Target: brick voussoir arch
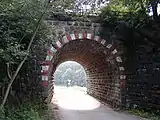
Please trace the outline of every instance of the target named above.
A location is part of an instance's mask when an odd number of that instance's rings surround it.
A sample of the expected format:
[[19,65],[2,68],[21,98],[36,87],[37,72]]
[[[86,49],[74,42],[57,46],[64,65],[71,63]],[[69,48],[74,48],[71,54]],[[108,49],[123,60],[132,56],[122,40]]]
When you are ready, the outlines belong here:
[[51,64],[53,64],[53,59],[56,54],[57,51],[65,44],[71,41],[76,40],[92,40],[96,41],[102,45],[108,50],[110,50],[111,57],[112,55],[118,67],[119,73],[119,79],[120,87],[121,89],[125,87],[126,75],[124,73],[125,69],[123,65],[123,61],[121,57],[118,53],[118,51],[113,44],[109,43],[107,43],[107,41],[103,39],[100,38],[102,37],[93,34],[91,33],[83,32],[85,33],[74,33],[72,34],[66,33],[61,40],[57,41],[55,45],[52,45],[52,46],[48,52],[47,50],[47,55],[45,60],[43,61],[41,65],[42,67],[41,73],[42,77],[42,81],[41,84],[45,89],[46,90],[45,93],[46,93],[44,97],[46,97],[48,102],[50,101],[52,96],[53,96],[54,82],[52,74],[50,74],[50,73],[52,69],[51,67],[55,67]]

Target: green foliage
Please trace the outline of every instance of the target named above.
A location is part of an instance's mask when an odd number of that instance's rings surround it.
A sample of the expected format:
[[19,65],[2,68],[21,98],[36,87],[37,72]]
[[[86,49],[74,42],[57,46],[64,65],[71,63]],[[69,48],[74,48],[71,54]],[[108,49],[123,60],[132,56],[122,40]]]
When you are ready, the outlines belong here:
[[112,0],[108,5],[101,10],[100,18],[101,17],[104,23],[105,21],[108,25],[108,23],[113,24],[117,23],[119,21],[123,21],[130,25],[130,26],[135,28],[139,27],[139,26],[147,23],[149,18],[148,15],[147,9],[145,5],[146,5],[146,1],[132,0]]
[[151,120],[160,120],[160,111],[158,110],[154,110],[153,112],[153,109],[147,109],[149,110],[143,109],[138,108],[140,109],[138,109],[137,107],[136,109],[132,109],[128,110],[128,112],[139,116],[145,118],[147,118]]
[[71,85],[72,85],[86,86],[86,79],[85,81],[86,74],[84,68],[79,64],[75,62],[65,62],[61,64],[60,64],[55,73],[55,84],[59,84],[66,85],[67,81],[67,80],[71,80]]
[[[20,0],[13,0],[11,1],[1,1],[0,4],[2,6],[0,9],[0,55],[1,60],[12,63],[15,63],[21,60],[23,57],[25,53],[26,48],[28,44],[38,19],[42,13],[44,9],[44,1],[34,0],[30,1]],[[44,40],[44,36],[46,40],[48,31],[45,30],[48,30],[47,26],[45,26],[43,25],[47,23],[42,22],[43,32],[39,32],[40,35],[37,35],[36,38],[38,40]]]
[[[9,78],[7,75],[7,69],[6,64],[9,62],[10,66],[9,70],[11,75],[12,76],[16,69],[18,64],[19,64],[27,53],[26,50],[35,29],[38,21],[41,15],[44,11],[46,0],[12,0],[4,0],[0,1],[0,62],[1,66],[0,71],[0,101],[2,100],[4,93],[3,91],[5,91],[9,80]],[[18,94],[15,92],[19,92],[18,88],[22,90],[21,86],[22,87],[23,85],[23,90],[29,89],[31,90],[27,93],[31,92],[36,92],[34,87],[32,89],[32,85],[35,85],[36,81],[38,83],[37,78],[35,77],[37,74],[36,70],[40,70],[40,65],[33,65],[33,63],[36,64],[40,63],[43,57],[44,53],[51,42],[53,42],[54,35],[53,34],[53,27],[50,26],[44,19],[48,16],[49,10],[48,8],[47,14],[44,17],[36,35],[33,43],[31,47],[29,56],[26,62],[17,77],[17,79],[12,87],[11,93],[13,93]],[[20,97],[21,96],[23,96],[19,94],[25,94],[23,93],[18,93]],[[23,99],[22,97],[18,99]],[[33,81],[33,77],[34,75],[34,79]],[[16,94],[15,99],[17,96]],[[37,83],[36,86],[38,86]]]
[[[5,63],[9,62],[11,64],[16,64],[20,62],[26,53],[26,51],[25,51],[30,40],[36,24],[38,20],[44,9],[44,1],[46,0],[33,0],[29,1],[23,0],[11,0],[6,1],[2,0],[1,2],[0,0],[0,62],[4,62]],[[49,40],[52,33],[48,26],[46,22],[43,21],[40,29],[37,34],[35,39],[37,45],[43,45],[48,43],[47,40]]]
[[20,106],[16,107],[5,107],[3,112],[1,113],[0,120],[44,120],[42,119],[43,115],[43,114],[47,108],[44,104],[40,103],[27,103]]
[[67,12],[65,13],[73,11],[75,7],[75,0],[57,0],[53,2],[52,3],[52,11],[55,12],[63,12],[61,13]]

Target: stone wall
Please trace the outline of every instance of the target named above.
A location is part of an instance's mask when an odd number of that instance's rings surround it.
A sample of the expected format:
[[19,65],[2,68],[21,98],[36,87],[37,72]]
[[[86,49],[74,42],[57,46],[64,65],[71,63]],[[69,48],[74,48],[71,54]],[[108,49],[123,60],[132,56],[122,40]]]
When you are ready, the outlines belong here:
[[[158,100],[160,97],[160,84],[159,80],[160,74],[160,61],[158,56],[160,56],[160,52],[155,52],[153,47],[149,46],[139,46],[135,48],[133,53],[129,53],[130,55],[124,54],[125,50],[123,45],[121,45],[120,41],[116,40],[116,37],[109,40],[105,40],[101,39],[99,45],[97,38],[94,36],[100,35],[101,27],[99,23],[95,23],[75,21],[58,21],[48,21],[51,25],[55,25],[56,33],[55,43],[51,46],[58,50],[57,51],[54,56],[54,63],[52,59],[52,86],[49,90],[53,90],[54,80],[54,72],[59,64],[68,60],[75,61],[79,63],[85,68],[87,75],[87,82],[88,94],[89,94],[109,104],[113,107],[128,106],[136,106],[138,105],[142,107],[155,107],[159,108],[160,104]],[[123,61],[125,61],[125,69],[121,63],[122,62],[116,62],[116,56],[121,56]],[[109,50],[107,47],[108,44],[113,45]],[[114,53],[115,47],[117,52]],[[78,34],[82,32],[84,34]]]
[[154,49],[156,48],[149,46],[151,45],[140,46],[140,45],[135,48],[135,51],[130,59],[128,59],[128,71],[127,89],[126,87],[127,92],[126,96],[127,106],[135,107],[140,106],[138,107],[150,108],[148,107],[156,108],[160,108],[160,65],[160,52],[157,52],[159,51]]
[[[125,106],[133,106],[150,107],[154,107],[159,108],[160,104],[159,100],[160,98],[160,83],[159,79],[160,75],[160,61],[158,56],[160,56],[160,52],[155,53],[151,46],[139,46],[134,49],[132,54],[129,51],[129,55],[123,54],[128,52],[122,44],[114,37],[109,40],[100,39],[94,36],[100,35],[101,27],[99,23],[95,23],[76,21],[66,21],[50,20],[49,23],[55,27],[56,35],[55,41],[51,46],[56,49],[57,53],[52,53],[54,58],[50,67],[51,70],[48,79],[51,79],[50,83],[49,92],[51,97],[53,96],[52,92],[54,88],[54,72],[57,66],[62,63],[69,60],[75,61],[81,64],[85,69],[87,76],[87,82],[88,94],[89,94],[110,105],[115,108]],[[123,62],[125,62],[125,68],[123,63],[117,61],[117,56],[121,56]],[[46,65],[49,66],[48,62]]]
[[[90,73],[87,80],[88,86],[88,94],[89,94],[108,104],[110,104],[112,107],[117,108],[115,107],[120,107],[121,103],[121,91],[119,81],[118,74],[116,68],[114,70],[113,67],[109,64],[108,64],[104,66],[104,64],[100,65],[98,65],[98,67],[94,64],[90,66],[89,71],[87,71],[87,73],[89,72]],[[99,62],[102,60],[100,58],[100,61],[96,61]]]
[[100,23],[85,22],[81,21],[67,21],[51,20],[46,21],[51,25],[54,26],[55,30],[56,37],[55,40],[56,41],[60,40],[64,35],[66,33],[71,33],[69,34],[76,32],[82,32],[80,33],[87,32],[92,33],[96,35],[99,35],[100,33],[101,27]]

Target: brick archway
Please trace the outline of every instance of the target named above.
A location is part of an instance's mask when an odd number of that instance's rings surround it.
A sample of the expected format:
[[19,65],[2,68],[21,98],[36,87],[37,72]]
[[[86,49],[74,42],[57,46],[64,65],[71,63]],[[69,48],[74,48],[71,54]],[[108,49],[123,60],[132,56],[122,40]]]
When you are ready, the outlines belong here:
[[[121,57],[121,52],[116,48],[118,48],[116,44],[100,38],[100,36],[92,35],[94,34],[83,32],[85,33],[82,33],[66,34],[61,40],[57,41],[55,45],[52,45],[49,51],[47,51],[47,55],[45,61],[42,62],[42,85],[44,89],[44,96],[47,98],[46,101],[50,101],[54,93],[54,73],[56,69],[57,66],[61,63],[67,60],[72,60],[81,63],[86,69],[87,74],[88,72],[89,77],[88,81],[87,81],[89,85],[88,90],[88,94],[89,94],[107,103],[112,105],[114,107],[120,107],[122,104],[122,91],[125,87],[126,76],[124,73],[125,69],[123,65],[123,61]],[[72,51],[71,49],[72,47],[71,42],[72,44],[76,44],[79,46],[77,43],[88,44],[84,46],[87,49],[93,49],[94,47],[94,51],[90,50],[92,52],[97,51],[96,54],[88,54],[88,52],[80,56],[77,55],[82,53],[80,52],[79,52],[77,47],[74,47]],[[99,52],[97,47],[101,47],[102,46],[103,47],[101,51],[103,55],[95,55]],[[96,50],[93,45],[89,45],[89,43],[97,44]],[[72,53],[66,53],[65,54],[66,49],[72,52]],[[110,67],[110,70],[108,66],[115,66],[111,68]],[[111,83],[107,85],[107,82]],[[64,46],[68,45],[66,48]],[[72,54],[74,52],[74,55]],[[85,59],[84,61],[82,60]],[[114,94],[111,93],[113,92]]]

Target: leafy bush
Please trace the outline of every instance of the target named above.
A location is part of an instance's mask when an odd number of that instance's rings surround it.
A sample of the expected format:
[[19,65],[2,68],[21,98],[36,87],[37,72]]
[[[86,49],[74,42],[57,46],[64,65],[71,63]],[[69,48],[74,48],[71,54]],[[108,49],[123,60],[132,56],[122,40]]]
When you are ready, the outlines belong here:
[[147,118],[153,120],[160,120],[160,111],[158,110],[148,109],[144,109],[140,108],[142,109],[138,108],[140,109],[137,108],[136,109],[132,109],[128,110],[128,112],[139,116],[142,117]]
[[[12,76],[16,69],[18,65],[22,60],[26,54],[26,50],[30,40],[36,27],[39,18],[44,11],[46,0],[28,0],[30,1],[22,0],[3,0],[1,1],[0,2],[0,62],[1,66],[0,71],[0,101],[3,99],[6,88],[9,81],[9,78],[7,74],[7,64],[8,62],[10,66],[9,69],[11,76]],[[43,54],[45,57],[46,49],[52,41],[53,39],[53,30],[51,26],[44,20],[43,19],[36,35],[33,43],[31,47],[29,56],[18,75],[16,78],[16,80],[13,84],[10,94],[13,94],[14,98],[18,97],[23,101],[24,96],[30,96],[32,95],[28,92],[31,92],[35,95],[33,92],[37,92],[35,86],[38,87],[38,75],[38,71],[40,71],[40,67],[39,63],[43,58]],[[45,18],[48,16],[49,11],[47,11]],[[23,98],[18,96],[22,96],[23,94]],[[12,99],[11,97],[11,101],[13,101]],[[18,92],[21,91],[21,93]]]
[[113,0],[111,1],[110,1],[108,5],[101,9],[101,11],[100,16],[104,23],[115,24],[119,21],[123,21],[130,25],[130,26],[135,28],[140,26],[141,25],[146,24],[150,18],[149,19],[147,8],[145,7],[146,3],[146,2],[141,3],[140,1],[131,1],[127,0],[129,1],[127,3],[121,0]]
[[25,104],[24,104],[17,107],[5,107],[3,112],[2,112],[0,116],[0,120],[42,120],[43,113],[44,113],[46,108],[47,108],[44,104],[32,103],[27,104],[29,103]]

